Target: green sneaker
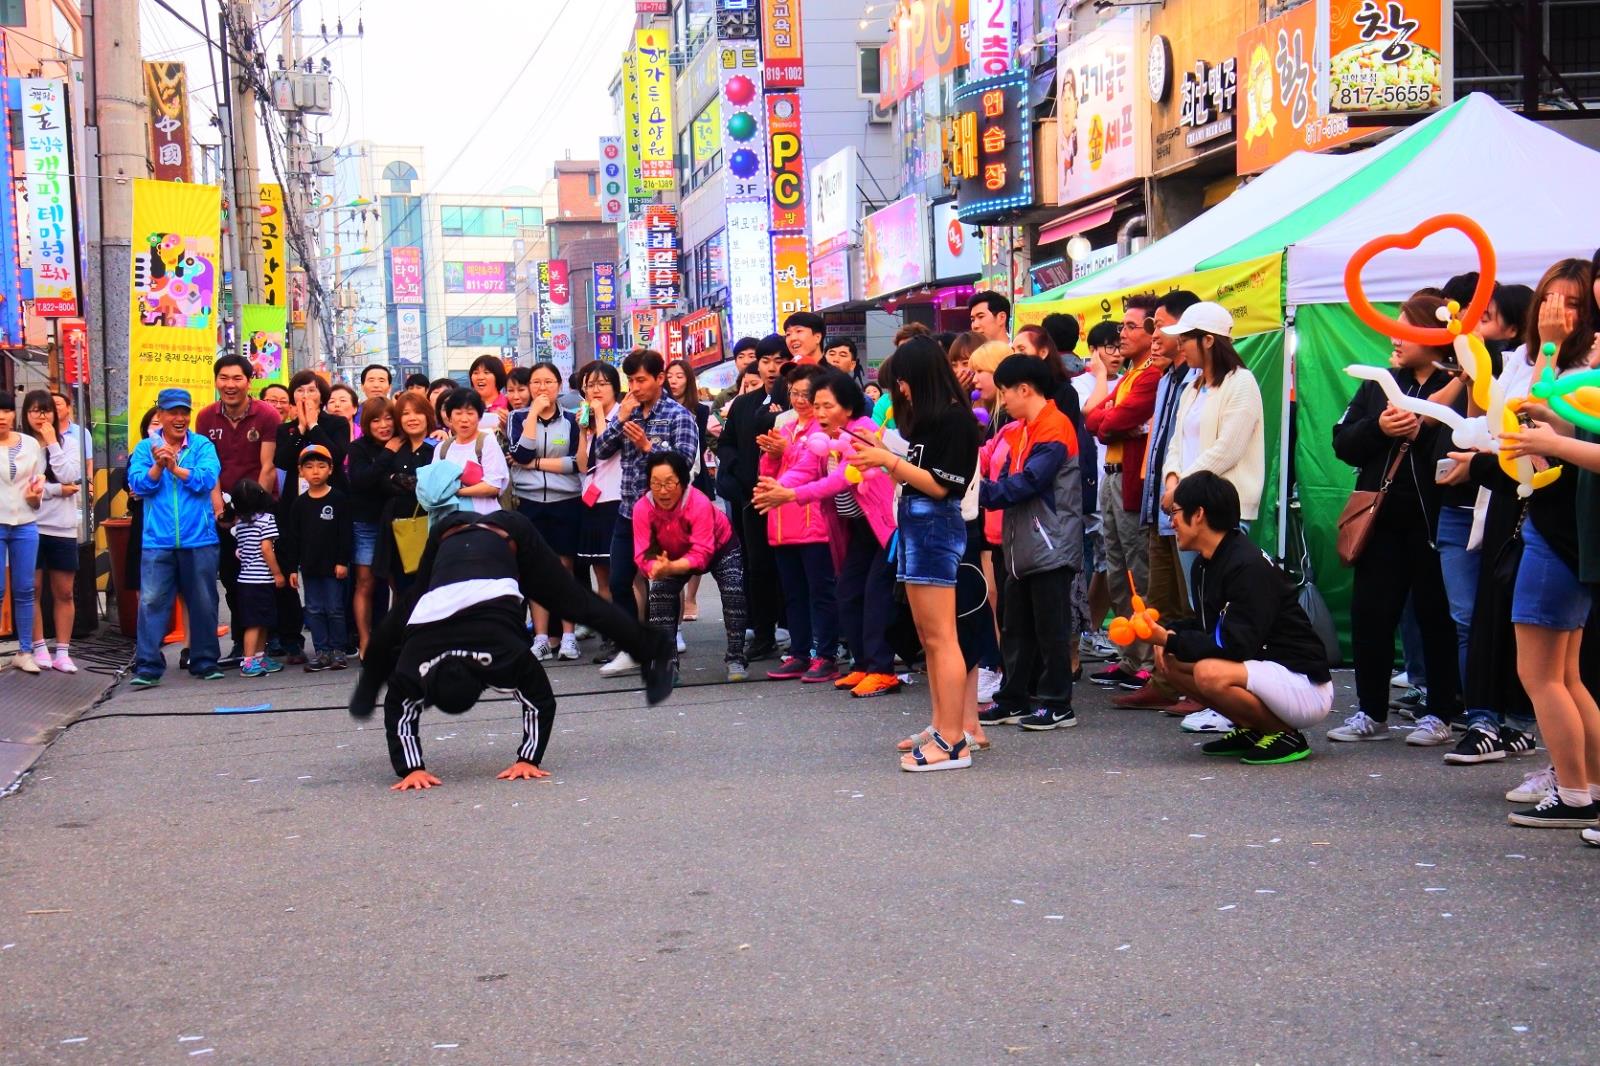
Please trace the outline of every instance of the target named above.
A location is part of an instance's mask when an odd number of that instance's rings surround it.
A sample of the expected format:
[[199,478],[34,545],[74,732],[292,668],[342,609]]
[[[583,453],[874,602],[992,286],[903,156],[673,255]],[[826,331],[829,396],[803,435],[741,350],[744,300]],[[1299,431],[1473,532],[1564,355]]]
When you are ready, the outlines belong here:
[[210,670],[202,674],[194,675],[199,679],[205,681],[213,681],[223,679],[225,675],[221,670],[214,667]]
[[1218,739],[1204,744],[1201,749],[1202,753],[1209,756],[1239,757],[1254,749],[1261,736],[1259,732],[1242,728],[1235,728],[1225,734]]
[[1242,755],[1240,762],[1251,765],[1267,765],[1287,763],[1307,758],[1311,753],[1308,741],[1304,734],[1295,730],[1262,735],[1252,749]]
[[130,687],[143,688],[149,688],[154,687],[160,684],[161,680],[160,676],[144,675],[136,675],[129,681]]

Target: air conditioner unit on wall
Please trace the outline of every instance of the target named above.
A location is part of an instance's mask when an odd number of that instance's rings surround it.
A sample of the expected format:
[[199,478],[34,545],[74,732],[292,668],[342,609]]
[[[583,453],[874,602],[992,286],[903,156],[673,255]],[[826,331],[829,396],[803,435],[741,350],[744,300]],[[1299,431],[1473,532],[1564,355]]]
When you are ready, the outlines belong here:
[[881,107],[876,100],[870,100],[868,104],[868,110],[867,121],[869,125],[887,125],[892,122],[894,111],[892,106],[887,108]]

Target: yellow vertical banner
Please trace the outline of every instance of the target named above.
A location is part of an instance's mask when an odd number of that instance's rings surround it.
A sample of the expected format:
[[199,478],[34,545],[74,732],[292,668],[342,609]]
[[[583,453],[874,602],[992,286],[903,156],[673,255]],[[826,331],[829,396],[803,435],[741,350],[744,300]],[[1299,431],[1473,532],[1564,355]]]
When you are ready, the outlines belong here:
[[286,235],[284,229],[284,201],[282,185],[264,183],[259,186],[260,210],[260,245],[257,265],[262,285],[262,303],[272,306],[287,306],[286,277]]
[[630,200],[646,198],[642,182],[640,143],[640,117],[641,95],[637,52],[631,48],[624,56],[623,75],[625,160],[627,171],[627,195]]
[[668,59],[669,45],[668,31],[662,27],[636,30],[634,51],[639,105],[633,115],[640,160],[640,185],[645,192],[670,191],[675,187],[673,158],[675,138],[672,116],[672,75]]
[[[136,179],[133,183],[132,293],[130,303],[130,356],[129,423],[131,428],[164,387],[186,388],[196,409],[213,398],[212,364],[217,354],[218,303],[221,278],[218,251],[222,192],[215,186]],[[130,446],[137,440],[131,432]]]

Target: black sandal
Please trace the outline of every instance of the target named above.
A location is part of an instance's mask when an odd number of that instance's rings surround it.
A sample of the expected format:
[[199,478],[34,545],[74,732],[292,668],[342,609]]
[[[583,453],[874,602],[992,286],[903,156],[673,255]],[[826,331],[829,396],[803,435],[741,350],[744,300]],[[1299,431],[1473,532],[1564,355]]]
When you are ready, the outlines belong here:
[[920,746],[912,748],[911,754],[913,765],[906,765],[902,760],[901,769],[908,772],[926,772],[959,769],[970,767],[972,760],[967,739],[965,735],[953,745],[949,744],[937,730],[930,730],[931,738],[935,745],[947,755],[946,760],[929,763]]

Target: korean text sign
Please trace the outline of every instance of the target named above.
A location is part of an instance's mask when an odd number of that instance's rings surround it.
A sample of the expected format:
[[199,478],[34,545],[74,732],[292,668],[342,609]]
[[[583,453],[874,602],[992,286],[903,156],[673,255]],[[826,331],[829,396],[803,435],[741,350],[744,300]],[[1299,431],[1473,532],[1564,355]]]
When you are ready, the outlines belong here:
[[801,0],[762,0],[761,9],[765,82],[768,88],[797,88],[804,85],[804,64],[801,13]]
[[413,246],[402,246],[390,249],[393,299],[396,304],[419,305],[423,303],[423,274],[421,262],[421,249]]
[[1136,14],[1127,11],[1073,42],[1063,42],[1058,55],[1058,203],[1068,205],[1141,177],[1141,156],[1146,136],[1139,122],[1139,92],[1142,67],[1136,65]]
[[597,313],[615,312],[618,308],[618,298],[616,280],[616,265],[612,262],[597,262],[592,265],[593,297],[593,310]]
[[[220,286],[219,249],[221,194],[218,187],[135,179],[133,183],[133,232],[139,235],[132,248],[130,314],[129,411],[141,412],[151,407],[162,388],[177,387],[188,391],[196,409],[212,401],[213,391],[212,364],[217,354],[216,311]],[[130,444],[138,442],[138,428],[134,428]]]
[[972,12],[972,36],[969,48],[971,55],[969,78],[976,79],[1000,75],[1011,69],[1014,49],[1014,0],[971,0]]
[[1444,104],[1446,90],[1444,33],[1447,5],[1439,0],[1320,0],[1319,8],[1326,8],[1328,63],[1328,103],[1330,112],[1389,112],[1438,108]]
[[1357,138],[1363,130],[1351,127],[1343,115],[1324,115],[1316,100],[1318,40],[1317,4],[1307,2],[1239,36],[1237,50],[1237,67],[1242,92],[1236,150],[1238,174],[1250,174],[1264,170],[1296,150],[1321,151]]
[[1026,72],[1018,71],[965,84],[956,94],[957,111],[948,150],[950,171],[958,180],[958,215],[964,221],[995,221],[1032,203],[1031,128],[1027,120],[1028,78]]
[[899,0],[891,18],[891,35],[880,53],[881,91],[879,101],[885,107],[894,104],[924,84],[969,63],[966,35],[969,16],[969,0]]
[[665,28],[636,30],[634,56],[640,103],[634,116],[639,147],[640,185],[645,192],[668,191],[674,189],[673,151],[675,134],[672,122],[672,81],[668,58],[668,32]]
[[259,186],[260,246],[257,263],[261,278],[263,303],[270,305],[287,305],[286,276],[284,197],[281,185],[264,183]]
[[67,103],[63,79],[21,79],[21,113],[25,148],[28,221],[32,238],[35,313],[41,317],[74,317],[78,314],[77,247],[67,142]]
[[678,263],[679,241],[677,229],[678,220],[676,209],[666,205],[651,205],[646,212],[646,262],[649,305],[658,308],[669,309],[676,306],[679,296],[679,278]]
[[804,235],[776,235],[772,237],[773,255],[774,302],[777,321],[780,325],[788,315],[812,310],[812,299],[808,242]]
[[767,115],[762,99],[762,74],[757,50],[753,45],[719,45],[718,65],[725,197],[730,202],[747,201],[765,203],[767,196],[766,152],[762,130]]

